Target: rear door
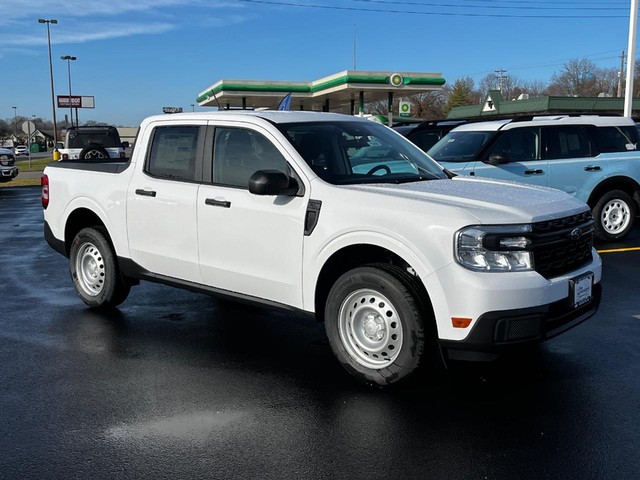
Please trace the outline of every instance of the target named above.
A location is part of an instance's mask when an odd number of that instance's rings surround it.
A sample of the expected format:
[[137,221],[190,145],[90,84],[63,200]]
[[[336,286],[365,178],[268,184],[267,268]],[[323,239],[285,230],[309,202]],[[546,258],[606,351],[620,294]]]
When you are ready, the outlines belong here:
[[608,175],[609,166],[606,156],[600,155],[594,141],[589,137],[588,126],[580,125],[561,125],[543,127],[543,139],[545,147],[545,155],[548,160],[549,170],[549,186],[565,191],[583,201],[587,201],[592,190],[600,181]]
[[128,231],[131,256],[136,263],[151,272],[174,278],[201,283],[201,278],[198,260],[196,204],[199,185],[202,179],[201,161],[207,122],[200,124],[182,125],[178,124],[157,126],[152,130],[147,153],[142,170],[135,173],[131,181],[128,195],[127,210]]

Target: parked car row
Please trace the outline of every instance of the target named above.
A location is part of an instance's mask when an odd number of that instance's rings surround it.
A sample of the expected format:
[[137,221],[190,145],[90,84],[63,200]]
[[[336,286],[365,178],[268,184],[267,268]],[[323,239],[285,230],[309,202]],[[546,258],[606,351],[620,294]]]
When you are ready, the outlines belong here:
[[596,220],[595,231],[597,238],[607,241],[623,239],[631,230],[640,207],[640,132],[632,119],[623,117],[557,115],[537,117],[529,116],[506,120],[466,123],[456,126],[429,148],[427,143],[419,143],[424,138],[418,132],[429,132],[433,138],[443,129],[432,122],[403,132],[399,130],[448,170],[458,174],[515,181],[561,189],[589,205]]

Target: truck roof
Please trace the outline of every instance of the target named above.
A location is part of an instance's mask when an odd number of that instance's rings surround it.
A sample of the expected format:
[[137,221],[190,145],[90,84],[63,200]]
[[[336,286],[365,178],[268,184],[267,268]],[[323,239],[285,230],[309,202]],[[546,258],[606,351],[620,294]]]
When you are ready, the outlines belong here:
[[219,110],[221,111],[182,113],[167,115],[158,115],[147,118],[146,121],[157,121],[197,119],[240,119],[250,117],[261,118],[274,123],[296,123],[326,121],[336,121],[365,120],[358,117],[343,114],[323,112],[300,111],[252,110]]

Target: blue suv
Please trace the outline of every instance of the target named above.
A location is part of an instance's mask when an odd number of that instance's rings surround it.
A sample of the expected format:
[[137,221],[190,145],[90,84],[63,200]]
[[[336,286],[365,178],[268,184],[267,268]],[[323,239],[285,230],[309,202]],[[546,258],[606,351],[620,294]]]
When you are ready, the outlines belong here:
[[454,129],[428,150],[428,154],[450,171],[466,175],[515,181],[551,187],[565,191],[585,202],[591,207],[595,220],[595,236],[601,240],[608,241],[622,239],[632,229],[636,213],[640,207],[640,132],[631,118],[622,117],[585,116],[560,116],[530,117],[464,124]]

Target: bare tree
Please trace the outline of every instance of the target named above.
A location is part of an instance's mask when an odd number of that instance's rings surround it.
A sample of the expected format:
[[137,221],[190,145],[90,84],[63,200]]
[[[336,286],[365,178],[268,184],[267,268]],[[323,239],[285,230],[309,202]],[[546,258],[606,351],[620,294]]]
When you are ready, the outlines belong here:
[[537,97],[547,95],[548,87],[546,83],[540,80],[534,80],[532,81],[524,81],[522,84],[522,88],[523,92],[521,93],[526,93],[533,97]]
[[603,69],[597,69],[595,86],[597,87],[598,93],[596,94],[613,97],[617,96],[618,82],[619,79],[618,74],[619,69],[615,68]]
[[518,77],[511,75],[505,75],[501,76],[493,73],[490,73],[481,79],[479,86],[479,91],[482,97],[486,96],[489,90],[500,90],[504,99],[514,99],[523,92],[522,83]]
[[564,65],[561,71],[553,74],[551,80],[549,87],[549,94],[553,95],[570,96],[595,96],[598,94],[597,75],[599,69],[590,59],[572,59]]
[[447,95],[441,90],[411,95],[408,99],[412,105],[412,117],[419,118],[427,120],[440,119],[444,118],[444,110],[447,100]]

